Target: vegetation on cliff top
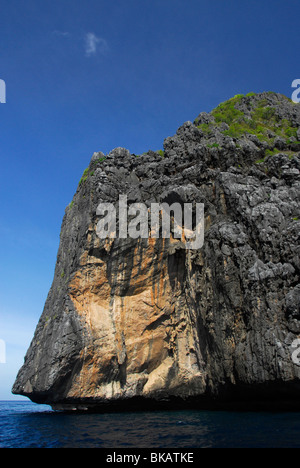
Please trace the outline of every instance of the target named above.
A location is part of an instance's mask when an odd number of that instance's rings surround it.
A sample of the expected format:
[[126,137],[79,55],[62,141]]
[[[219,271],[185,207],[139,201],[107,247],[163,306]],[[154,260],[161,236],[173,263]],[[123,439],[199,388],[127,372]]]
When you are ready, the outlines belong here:
[[[295,105],[288,97],[271,92],[255,94],[253,91],[245,95],[239,94],[228,100],[220,104],[208,114],[206,114],[207,118],[204,124],[201,115],[194,121],[194,125],[201,130],[207,148],[222,150],[223,140],[216,135],[232,138],[235,142],[236,148],[241,148],[239,140],[243,140],[248,138],[256,142],[257,146],[263,151],[262,157],[255,162],[264,162],[265,157],[274,155],[280,151],[287,153],[292,157],[291,154],[300,151],[299,130],[289,119],[283,118],[279,108],[285,103]],[[81,186],[85,183],[89,176],[92,176],[97,165],[104,162],[107,157],[102,154],[100,157],[94,160],[92,165],[85,169],[78,185]],[[158,150],[154,152],[150,151],[142,155],[146,155],[154,153],[164,158],[166,152],[162,150]]]
[[[246,136],[247,134],[254,135],[261,141],[266,141],[271,147],[277,137],[281,138],[285,144],[291,144],[297,137],[297,130],[288,119],[281,119],[274,106],[270,104],[269,100],[254,93],[250,93],[246,95],[239,94],[217,106],[211,113],[214,121],[198,125],[198,127],[206,134],[213,133],[218,127],[223,134],[233,138],[239,139]],[[221,129],[221,125],[225,123],[227,129]],[[265,94],[271,95],[275,93],[270,92]],[[288,102],[293,102],[287,98]],[[196,119],[195,124],[198,124]]]

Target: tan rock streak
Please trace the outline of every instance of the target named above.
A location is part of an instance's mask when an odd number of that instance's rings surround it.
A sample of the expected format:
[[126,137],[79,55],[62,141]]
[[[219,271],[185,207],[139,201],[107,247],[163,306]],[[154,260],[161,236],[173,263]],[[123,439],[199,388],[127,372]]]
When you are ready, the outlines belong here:
[[[125,396],[140,386],[140,392],[147,394],[161,389],[162,378],[166,383],[169,375],[170,386],[176,386],[179,382],[182,373],[186,379],[193,376],[189,360],[184,357],[189,348],[194,347],[191,330],[188,330],[184,313],[176,314],[176,305],[180,296],[180,283],[184,265],[172,264],[168,255],[168,240],[151,239],[136,241],[129,256],[121,258],[117,251],[118,246],[113,246],[110,252],[115,264],[111,266],[112,275],[108,275],[109,265],[105,262],[88,255],[88,251],[84,252],[80,263],[81,267],[75,274],[69,285],[69,293],[76,310],[85,324],[89,338],[85,348],[82,352],[82,366],[67,396],[74,398],[78,397],[103,398]],[[134,258],[130,266],[129,258]]]

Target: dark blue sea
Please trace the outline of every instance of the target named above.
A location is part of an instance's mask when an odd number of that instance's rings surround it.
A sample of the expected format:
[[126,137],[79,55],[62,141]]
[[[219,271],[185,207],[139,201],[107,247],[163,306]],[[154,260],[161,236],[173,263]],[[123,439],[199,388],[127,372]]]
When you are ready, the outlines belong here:
[[0,448],[118,448],[122,449],[147,448],[171,448],[175,449],[192,448],[300,448],[300,413],[286,412],[258,412],[206,411],[198,410],[176,411],[131,412],[96,414],[76,414],[53,412],[50,406],[34,404],[28,401],[9,402],[4,401],[0,403]]

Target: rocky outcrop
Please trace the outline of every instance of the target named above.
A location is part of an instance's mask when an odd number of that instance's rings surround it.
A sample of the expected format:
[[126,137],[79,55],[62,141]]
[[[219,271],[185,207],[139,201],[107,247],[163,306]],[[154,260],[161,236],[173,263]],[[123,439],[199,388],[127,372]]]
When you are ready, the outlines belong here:
[[[215,402],[249,400],[289,404],[293,407],[300,406],[300,364],[292,358],[293,344],[300,334],[299,238],[300,234],[300,107],[281,95],[273,93],[250,94],[246,96],[236,96],[210,113],[203,113],[193,122],[187,122],[164,142],[164,151],[147,153],[137,156],[120,147],[107,154],[95,153],[64,216],[53,283],[33,339],[13,388],[13,393],[25,395],[37,402],[51,404],[55,408],[97,409],[101,408],[161,405],[205,405]],[[127,194],[128,205],[142,201],[148,208],[153,203],[205,203],[205,234],[203,247],[193,250],[185,248],[185,239],[159,237],[100,239],[97,234],[99,202],[118,204],[120,194]]]

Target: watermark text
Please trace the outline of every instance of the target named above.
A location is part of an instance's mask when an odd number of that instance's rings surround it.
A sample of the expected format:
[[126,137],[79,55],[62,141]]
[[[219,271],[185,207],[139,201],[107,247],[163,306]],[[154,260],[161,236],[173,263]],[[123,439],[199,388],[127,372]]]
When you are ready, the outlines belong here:
[[291,346],[294,350],[292,353],[292,360],[294,364],[296,364],[300,365],[300,338],[297,338],[299,339],[295,339],[292,343]]
[[6,362],[6,344],[4,340],[0,339],[0,364],[5,364]]
[[181,204],[176,202],[170,205],[166,203],[151,203],[150,207],[142,203],[133,203],[127,206],[127,195],[119,195],[118,207],[111,203],[100,203],[97,208],[96,214],[102,218],[98,221],[96,231],[99,238],[104,239],[109,238],[113,239],[116,238],[125,239],[129,237],[133,239],[142,238],[171,238],[180,239],[184,244],[186,249],[198,249],[202,247],[204,242],[204,203],[196,203],[194,207],[192,203],[185,203]]
[[296,88],[292,94],[292,96],[291,98],[294,103],[300,103],[300,79],[295,79],[292,83],[291,87],[294,88]]
[[4,80],[0,79],[0,103],[4,104],[5,102],[6,104],[6,84]]

